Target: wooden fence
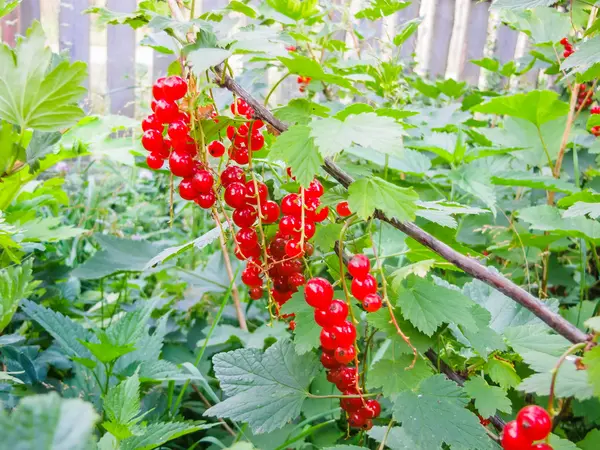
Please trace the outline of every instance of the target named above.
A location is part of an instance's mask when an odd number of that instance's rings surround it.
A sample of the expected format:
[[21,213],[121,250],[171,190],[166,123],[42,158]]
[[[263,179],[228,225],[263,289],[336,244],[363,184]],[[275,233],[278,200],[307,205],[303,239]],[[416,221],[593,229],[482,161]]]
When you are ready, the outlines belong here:
[[[139,44],[145,29],[133,30],[125,25],[98,27],[96,17],[81,13],[91,6],[101,6],[121,12],[134,11],[138,0],[22,0],[19,8],[0,21],[2,41],[13,44],[17,36],[24,33],[34,20],[40,20],[48,36],[49,42],[55,51],[68,52],[72,59],[87,62],[90,68],[90,75],[87,83],[89,94],[86,104],[89,111],[96,113],[118,113],[130,116],[139,115],[147,111],[150,98],[151,81],[164,74],[172,59]],[[364,20],[356,24],[356,28],[366,39],[365,45],[372,51],[384,48],[383,42],[394,36],[403,22],[419,17],[423,20],[417,33],[403,46],[401,54],[406,57],[416,54],[417,65],[416,70],[434,77],[449,77],[485,86],[486,78],[480,68],[468,61],[486,56],[494,56],[503,63],[520,58],[526,53],[528,42],[526,36],[500,24],[495,13],[489,10],[490,3],[471,0],[414,0],[412,4],[394,15],[374,23]],[[229,0],[197,0],[197,12],[225,6]],[[516,82],[534,84],[539,81],[537,69]],[[293,83],[287,83],[279,94],[278,100],[293,95]],[[367,2],[363,0],[350,0],[350,9],[359,11]]]

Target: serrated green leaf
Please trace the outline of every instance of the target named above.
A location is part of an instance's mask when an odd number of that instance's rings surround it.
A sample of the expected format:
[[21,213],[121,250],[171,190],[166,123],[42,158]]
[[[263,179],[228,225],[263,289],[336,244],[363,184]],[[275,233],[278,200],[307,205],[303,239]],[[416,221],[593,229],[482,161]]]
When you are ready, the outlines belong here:
[[471,313],[473,302],[468,298],[458,291],[440,286],[424,279],[412,277],[413,283],[411,287],[399,291],[397,305],[401,308],[403,316],[411,322],[416,327],[430,337],[442,323],[454,323],[472,329],[477,327]]
[[583,363],[587,366],[587,371],[588,379],[589,383],[593,386],[594,395],[600,397],[600,347],[595,347],[590,350],[586,352],[583,359]]
[[308,186],[318,172],[323,161],[310,135],[310,127],[303,125],[296,125],[291,127],[277,138],[271,148],[269,155],[269,159],[273,161],[283,161],[291,168],[298,181],[304,186]]
[[502,388],[507,389],[516,387],[522,381],[518,374],[517,374],[513,364],[504,360],[495,358],[491,358],[485,363],[484,369],[493,381],[499,384]]
[[475,400],[475,406],[482,417],[486,418],[494,415],[498,411],[510,414],[512,410],[511,403],[505,391],[501,388],[494,386],[490,386],[481,376],[476,376],[471,378],[464,383],[465,393]]
[[406,265],[395,271],[389,276],[393,278],[392,283],[392,287],[397,291],[401,289],[402,282],[411,275],[415,275],[422,278],[426,277],[435,264],[435,260],[425,260],[414,263]]
[[267,0],[267,4],[280,13],[296,21],[303,19],[307,19],[315,15],[319,12],[317,0],[309,0],[305,1],[297,0]]
[[582,440],[577,443],[577,447],[582,450],[595,450],[600,448],[600,429],[594,429],[589,431],[583,440]]
[[423,381],[417,391],[406,391],[399,394],[394,401],[393,415],[396,420],[402,423],[402,428],[410,439],[427,449],[433,449],[440,448],[443,442],[452,447],[464,449],[480,450],[496,448],[485,432],[477,417],[465,408],[468,402],[468,398],[463,390],[453,382],[448,380],[442,375],[436,375]]
[[303,98],[293,99],[286,105],[275,110],[275,116],[281,120],[292,125],[294,124],[309,125],[312,116],[322,117],[326,117],[329,110],[329,108],[319,104],[315,103]]
[[89,450],[89,446],[98,417],[92,404],[79,399],[61,399],[57,392],[43,395],[36,395],[23,398],[11,414],[0,413],[0,426],[2,430],[4,443],[19,450]]
[[415,203],[418,199],[418,194],[411,188],[405,188],[397,186],[378,177],[362,178],[352,183],[348,189],[348,202],[351,211],[356,213],[361,218],[365,220],[374,214],[376,209],[381,211],[389,217],[393,217],[402,222],[414,220],[417,207]]
[[74,123],[85,114],[83,110],[76,105],[87,91],[81,85],[87,74],[85,63],[79,62],[71,64],[65,60],[50,70],[52,62],[52,51],[46,44],[46,37],[39,22],[35,21],[27,33],[26,38],[18,41],[14,51],[5,45],[0,46],[0,118],[20,126],[23,129],[31,128],[43,131],[57,131]]
[[600,316],[596,316],[589,319],[585,321],[585,326],[590,329],[594,332],[596,333],[600,333]]
[[4,330],[11,320],[18,307],[21,300],[25,299],[31,294],[37,283],[33,282],[32,269],[32,261],[31,259],[18,266],[12,266],[0,270],[0,334]]
[[281,310],[281,314],[295,314],[294,320],[296,324],[294,332],[294,342],[296,353],[302,355],[320,346],[319,338],[321,329],[316,323],[314,319],[314,310],[304,299],[303,288],[293,294],[292,298],[285,303]]
[[281,427],[300,414],[302,404],[308,396],[308,386],[319,370],[316,354],[311,353],[301,356],[297,355],[290,340],[280,340],[263,353],[255,349],[241,349],[230,352],[217,354],[213,359],[213,368],[222,388],[228,398],[207,410],[204,415],[231,419],[248,423],[255,433],[263,433],[272,431]]
[[212,67],[219,65],[233,54],[231,51],[220,48],[199,48],[189,52],[187,55],[187,61],[191,64],[193,72],[199,77],[205,76],[205,72]]
[[410,5],[410,1],[392,0],[372,0],[369,7],[359,11],[354,15],[358,19],[365,18],[372,21],[389,16]]
[[598,219],[600,216],[600,202],[598,203],[577,202],[570,206],[563,214],[563,218],[567,218],[587,216],[591,219]]
[[145,334],[148,320],[150,319],[151,314],[157,303],[157,299],[147,300],[148,301],[140,300],[136,305],[136,309],[129,312],[113,323],[106,329],[106,336],[114,346],[118,346],[133,345]]
[[488,210],[480,208],[470,207],[458,203],[441,201],[429,202],[418,201],[417,204],[421,209],[417,210],[416,215],[442,226],[455,229],[458,227],[458,223],[452,215],[459,215],[484,214],[489,212]]
[[561,438],[554,434],[549,434],[549,443],[553,450],[579,450],[579,447],[570,441],[566,439]]
[[492,7],[497,9],[516,10],[523,10],[543,6],[550,6],[556,2],[552,0],[494,0]]
[[22,237],[24,241],[41,242],[56,242],[79,236],[87,230],[70,226],[61,226],[62,221],[60,217],[42,217],[18,225],[20,226],[22,233]]
[[386,447],[392,450],[426,450],[426,449],[414,443],[407,435],[403,427],[394,426],[390,430],[388,427],[380,426],[374,426],[367,434],[373,439],[381,443],[386,437],[385,444]]
[[555,91],[541,90],[536,90],[523,94],[516,94],[508,96],[502,96],[493,98],[482,104],[472,107],[472,111],[484,113],[503,115],[524,119],[539,127],[545,123],[567,115],[569,109],[568,104],[560,100],[558,95]]
[[504,171],[497,174],[494,174],[491,179],[493,184],[497,185],[512,186],[522,186],[534,189],[542,189],[555,192],[569,193],[574,193],[579,190],[575,185],[569,182],[549,176],[536,175],[526,172],[508,171]]
[[100,334],[101,343],[88,342],[81,340],[80,341],[99,361],[106,364],[113,361],[126,354],[131,352],[135,349],[132,344],[127,345],[115,346],[106,338],[104,334]]
[[473,305],[470,312],[476,324],[476,329],[461,328],[461,332],[468,341],[469,345],[484,358],[488,357],[489,353],[496,350],[505,350],[506,346],[501,335],[490,327],[491,317],[490,312],[480,305]]
[[398,34],[393,38],[393,42],[395,46],[400,46],[406,42],[417,30],[422,21],[423,20],[419,18],[415,18],[405,22],[402,24],[402,28]]
[[35,173],[40,169],[40,165],[39,161],[44,158],[55,149],[55,144],[58,143],[62,136],[60,132],[42,132],[35,130],[33,133],[32,137],[26,150],[26,161],[30,168],[30,173]]
[[483,168],[475,162],[461,165],[457,168],[450,171],[448,178],[457,186],[461,189],[479,199],[487,206],[488,206],[494,215],[496,214],[496,193],[490,182],[490,175],[488,171]]
[[[357,90],[353,88],[351,81],[342,76],[328,73],[326,73],[318,62],[306,56],[295,53],[287,57],[279,57],[278,59],[286,66],[290,73],[309,77],[314,81],[322,81],[326,83],[331,83],[355,91]],[[305,4],[306,2],[301,2]]]
[[582,73],[588,70],[595,64],[600,62],[600,57],[598,50],[600,43],[600,36],[596,36],[578,43],[577,51],[567,58],[562,61],[561,68],[563,70],[571,70],[576,73]]
[[[123,381],[116,386],[111,387],[105,397],[103,405],[106,415],[111,422],[122,425],[129,426],[139,421],[140,407],[140,383],[137,373]],[[123,439],[122,435],[117,437]]]
[[333,223],[330,223],[319,226],[316,233],[314,237],[314,242],[320,249],[325,250],[329,250],[333,249],[336,241],[339,240],[341,231],[343,227],[343,224]]
[[[384,357],[390,359],[395,359],[400,355],[413,355],[413,351],[406,343],[403,338],[399,335],[390,315],[389,309],[383,308],[378,311],[367,315],[367,322],[372,326],[384,332],[393,345],[384,352]],[[434,340],[417,330],[412,323],[406,320],[402,319],[399,308],[395,308],[394,313],[397,322],[401,330],[410,340],[412,345],[422,354],[434,345]]]
[[162,422],[150,424],[142,430],[140,435],[127,438],[122,441],[120,446],[120,450],[151,450],[161,446],[165,443],[180,437],[194,432],[213,427],[215,424],[204,424],[200,422]]
[[371,389],[377,388],[381,388],[385,397],[391,397],[395,394],[408,390],[415,390],[426,379],[433,375],[431,368],[419,356],[413,369],[408,369],[413,360],[413,354],[408,355],[398,355],[394,360],[390,359],[383,359],[378,361],[372,366],[368,372],[367,381],[367,387]]
[[518,217],[522,220],[530,224],[530,228],[534,230],[546,231],[563,236],[574,236],[590,240],[596,243],[600,243],[600,222],[580,216],[578,217],[561,217],[561,210],[555,207],[547,205],[541,205],[532,207],[525,208],[518,211]]

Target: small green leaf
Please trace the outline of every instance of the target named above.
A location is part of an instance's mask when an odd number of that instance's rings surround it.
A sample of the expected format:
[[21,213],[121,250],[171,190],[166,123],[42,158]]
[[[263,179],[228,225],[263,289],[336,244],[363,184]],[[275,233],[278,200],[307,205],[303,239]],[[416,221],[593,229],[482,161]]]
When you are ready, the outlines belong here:
[[395,46],[400,46],[406,42],[417,30],[422,21],[419,17],[414,19],[410,20],[403,23],[401,31],[394,37],[393,42]]
[[600,55],[598,51],[600,43],[600,36],[595,36],[595,37],[579,42],[577,47],[577,51],[567,58],[562,61],[561,69],[566,70],[572,69],[573,72],[578,73],[582,73],[586,71],[594,65],[600,62]]
[[38,282],[33,282],[32,269],[32,260],[30,259],[19,266],[10,266],[0,270],[0,334],[10,322],[19,305],[20,301],[26,299],[33,291]]
[[542,189],[550,191],[566,193],[570,194],[578,191],[579,189],[573,184],[561,179],[557,179],[551,176],[535,175],[527,172],[509,171],[503,171],[492,176],[491,180],[495,185],[514,186],[522,186],[534,189]]
[[296,21],[303,19],[307,19],[319,13],[318,4],[318,0],[267,0],[267,4],[280,13]]
[[477,60],[470,60],[470,62],[485,69],[493,72],[497,72],[500,68],[500,64],[498,60],[491,58],[486,57],[486,58],[481,59]]
[[501,388],[494,386],[490,386],[481,376],[475,376],[466,381],[464,385],[465,391],[470,397],[475,399],[475,406],[482,417],[486,418],[492,416],[498,411],[510,414],[512,410],[511,403],[505,391]]
[[152,423],[139,431],[139,435],[133,436],[123,440],[120,445],[119,450],[151,450],[156,448],[167,442],[188,434],[215,426],[215,424],[204,424],[201,422],[159,422]]
[[409,390],[414,390],[426,379],[430,377],[433,373],[428,364],[425,363],[422,358],[418,358],[414,368],[408,369],[413,360],[413,354],[408,355],[399,355],[394,359],[383,359],[376,362],[368,372],[367,383],[367,387],[372,388],[381,388],[385,397],[391,397],[395,394]]
[[192,66],[193,71],[198,77],[205,76],[205,72],[212,67],[214,67],[220,64],[232,55],[232,52],[228,50],[219,48],[199,48],[188,53],[187,60]]
[[370,6],[357,12],[354,16],[358,19],[365,18],[372,21],[389,16],[410,5],[410,1],[388,0],[372,0]]
[[557,2],[553,0],[494,0],[492,7],[496,9],[517,10],[522,10],[544,6],[550,6]]
[[515,366],[508,361],[491,357],[487,362],[484,367],[485,372],[490,376],[491,380],[499,384],[504,389],[514,388],[520,384],[521,380],[514,367]]
[[307,125],[310,123],[312,116],[326,117],[329,110],[329,108],[319,104],[315,103],[303,98],[298,99],[293,99],[286,105],[275,110],[275,116],[286,123],[295,124]]
[[365,220],[374,214],[376,209],[381,211],[390,217],[395,218],[401,222],[414,220],[417,207],[415,203],[418,199],[418,194],[411,188],[405,188],[397,186],[378,177],[371,177],[367,178],[363,178],[352,183],[348,190],[348,199],[350,210],[355,213],[361,218]]
[[530,229],[550,232],[562,236],[575,236],[585,239],[589,239],[596,243],[600,243],[600,222],[584,217],[561,217],[561,212],[558,208],[547,205],[541,205],[532,207],[525,208],[518,211],[519,219],[530,224]]
[[249,5],[240,1],[234,0],[227,5],[225,9],[241,13],[251,18],[256,18],[257,14],[256,10]]
[[[351,81],[342,76],[328,73],[326,73],[318,62],[306,56],[295,53],[287,57],[280,57],[278,58],[287,68],[291,73],[304,76],[309,77],[314,81],[322,81],[326,83],[332,83],[351,90],[356,91],[353,87]],[[309,2],[301,2],[305,4]]]
[[80,341],[101,363],[108,363],[114,361],[120,357],[135,350],[132,344],[128,345],[116,346],[106,339],[105,335],[101,335],[100,338],[103,342],[99,343],[88,342],[81,340]]
[[344,225],[340,223],[330,223],[319,226],[315,235],[314,240],[315,244],[322,250],[329,250],[333,249],[336,241],[339,240],[341,231]]
[[422,278],[426,277],[429,272],[435,266],[436,260],[423,260],[415,263],[404,266],[395,271],[389,276],[393,278],[392,287],[397,291],[401,289],[402,281],[411,275],[416,275]]
[[[116,386],[110,388],[104,400],[103,406],[107,417],[112,423],[129,426],[138,422],[142,418],[138,417],[140,413],[140,383],[137,373],[123,381]],[[122,440],[124,438],[119,436]]]
[[285,303],[281,310],[281,314],[295,314],[294,320],[296,324],[294,332],[294,342],[296,353],[303,355],[312,350],[320,346],[319,338],[321,329],[316,323],[314,319],[314,309],[304,301],[303,289],[293,294],[292,298]]
[[26,150],[26,160],[30,167],[30,173],[35,173],[40,169],[40,165],[39,161],[45,158],[46,155],[54,151],[56,145],[61,138],[61,132],[42,132],[35,130]]
[[595,347],[590,350],[586,352],[583,359],[583,363],[587,366],[588,381],[593,387],[595,396],[600,396],[600,347]]

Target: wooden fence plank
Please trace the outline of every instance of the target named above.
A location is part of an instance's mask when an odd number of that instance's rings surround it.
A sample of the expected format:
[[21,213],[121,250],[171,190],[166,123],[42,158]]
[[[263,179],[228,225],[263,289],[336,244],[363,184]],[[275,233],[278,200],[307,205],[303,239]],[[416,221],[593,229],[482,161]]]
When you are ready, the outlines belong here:
[[[67,51],[72,61],[83,61],[89,64],[90,58],[90,20],[89,15],[83,13],[89,6],[89,0],[62,0],[60,5],[59,22],[59,47],[61,51]],[[89,79],[84,82],[85,87],[89,87]]]
[[39,21],[41,16],[40,5],[40,0],[22,0],[20,7],[19,28],[21,36],[25,34],[27,30],[35,20]]
[[166,76],[168,68],[171,62],[175,59],[175,55],[169,55],[154,51],[153,58],[153,81],[161,77]]
[[487,32],[489,13],[489,3],[473,3],[471,7],[468,30],[467,41],[466,59],[462,74],[461,79],[475,85],[478,83],[480,72],[480,67],[470,62],[472,59],[481,59],[484,54],[484,49],[487,37]]
[[[396,25],[398,30],[401,26],[405,22],[419,17],[420,0],[414,0],[410,5],[397,13]],[[416,38],[417,34],[415,33],[404,43],[401,49],[401,58],[409,58],[415,50],[416,46]]]
[[12,11],[12,12],[1,19],[0,20],[1,33],[2,41],[6,43],[11,46],[14,46],[18,32],[19,20],[19,7]]
[[448,78],[459,80],[464,67],[467,47],[467,38],[469,23],[469,18],[472,0],[455,0],[454,20],[445,75]]
[[446,67],[449,53],[449,46],[451,38],[454,20],[455,0],[438,0],[435,13],[432,37],[433,41],[430,50],[428,68],[428,72],[432,77],[436,77],[445,74]]
[[[135,113],[135,50],[136,46],[135,31],[126,25],[112,25],[108,27],[107,38],[108,53],[107,58],[107,76],[108,92],[110,96],[110,109],[111,113],[133,117]],[[137,0],[107,0],[108,9],[124,12],[133,12],[136,8]]]
[[515,50],[519,33],[518,32],[503,24],[501,24],[498,29],[495,56],[499,59],[502,64],[504,64],[514,59]]

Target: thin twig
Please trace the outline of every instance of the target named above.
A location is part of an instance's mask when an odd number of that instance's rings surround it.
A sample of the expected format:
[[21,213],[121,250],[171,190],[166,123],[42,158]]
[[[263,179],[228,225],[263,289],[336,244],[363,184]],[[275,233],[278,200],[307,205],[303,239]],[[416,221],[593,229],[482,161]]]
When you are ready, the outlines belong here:
[[[192,388],[197,394],[206,407],[209,408],[212,406],[211,404],[208,400],[202,393],[195,384],[191,383]],[[220,418],[218,418],[218,420],[222,425],[225,430],[234,437],[238,434],[228,425],[224,419]]]

